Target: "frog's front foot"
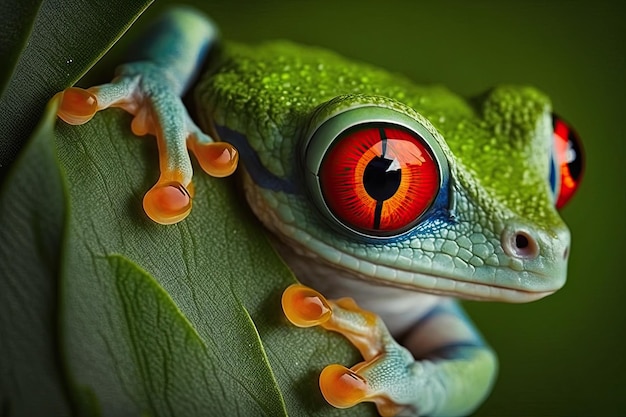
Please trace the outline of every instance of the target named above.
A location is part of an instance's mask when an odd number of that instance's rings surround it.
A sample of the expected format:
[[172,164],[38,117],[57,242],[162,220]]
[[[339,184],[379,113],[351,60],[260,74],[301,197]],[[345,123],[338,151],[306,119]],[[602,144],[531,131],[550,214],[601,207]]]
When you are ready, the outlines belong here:
[[134,115],[130,128],[134,134],[140,136],[147,134],[155,135],[157,139],[160,163],[160,175],[158,181],[144,196],[143,207],[148,216],[157,223],[170,224],[180,221],[188,215],[192,206],[193,187],[191,182],[192,178],[192,168],[188,153],[188,149],[194,153],[204,171],[213,176],[220,177],[229,175],[235,170],[238,160],[238,154],[234,147],[228,143],[216,142],[200,130],[190,117],[177,92],[162,80],[167,76],[159,67],[149,62],[140,62],[121,66],[118,76],[113,82],[84,90],[79,88],[71,87],[60,93],[61,97],[57,115],[68,124],[77,125],[88,122],[97,111],[112,107],[119,107]]
[[300,327],[322,326],[323,328],[341,333],[345,337],[360,351],[364,361],[349,368],[336,364],[329,365],[320,373],[319,384],[324,398],[332,405],[338,408],[348,408],[365,401],[374,402],[382,416],[394,416],[400,414],[413,414],[416,410],[408,404],[407,398],[413,398],[423,382],[421,374],[421,365],[415,361],[411,353],[395,341],[380,318],[373,313],[360,309],[352,299],[346,298],[330,301],[314,290],[299,284],[295,284],[287,288],[283,294],[282,303],[285,314],[292,323]]

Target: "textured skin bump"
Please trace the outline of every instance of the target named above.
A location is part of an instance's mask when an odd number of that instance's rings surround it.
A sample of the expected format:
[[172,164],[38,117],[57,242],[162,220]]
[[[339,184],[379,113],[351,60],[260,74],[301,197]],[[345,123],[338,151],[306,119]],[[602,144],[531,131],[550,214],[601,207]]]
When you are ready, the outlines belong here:
[[[409,106],[422,102],[428,105],[422,114],[426,117],[435,119],[445,114],[453,107],[459,112],[470,113],[471,109],[460,99],[436,87],[417,87],[403,77],[362,64],[346,60],[331,52],[316,48],[306,48],[286,42],[276,42],[254,47],[239,45],[229,45],[224,58],[217,66],[217,72],[209,72],[202,81],[198,89],[198,101],[208,108],[207,117],[222,125],[245,134],[266,167],[279,176],[293,175],[293,155],[301,129],[317,106],[339,95],[346,94],[364,94],[388,97],[403,102]],[[441,96],[441,100],[431,102],[430,97]]]

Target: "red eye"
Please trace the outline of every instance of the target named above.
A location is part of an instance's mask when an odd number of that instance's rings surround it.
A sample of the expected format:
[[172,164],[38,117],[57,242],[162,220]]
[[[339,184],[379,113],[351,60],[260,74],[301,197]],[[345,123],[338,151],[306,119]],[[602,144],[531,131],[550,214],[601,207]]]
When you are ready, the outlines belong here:
[[428,209],[438,193],[440,181],[438,166],[433,156],[421,137],[410,130],[386,124],[379,123],[356,126],[343,132],[327,152],[322,161],[319,172],[321,190],[326,204],[337,219],[348,227],[369,234],[382,236],[396,234],[409,229],[416,224],[421,215]]
[[553,115],[554,143],[556,158],[560,179],[560,186],[556,201],[556,208],[560,209],[566,204],[576,191],[582,179],[584,160],[581,143],[579,137],[573,128],[556,115]]

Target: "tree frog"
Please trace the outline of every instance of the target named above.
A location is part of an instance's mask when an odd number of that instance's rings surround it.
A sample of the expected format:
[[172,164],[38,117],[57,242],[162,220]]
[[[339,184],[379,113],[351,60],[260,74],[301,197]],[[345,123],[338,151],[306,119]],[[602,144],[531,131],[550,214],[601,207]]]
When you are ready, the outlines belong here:
[[[288,320],[300,327],[318,326],[343,334],[361,353],[364,361],[351,367],[332,363],[320,373],[319,384],[324,398],[335,407],[346,408],[367,400],[375,403],[381,415],[464,415],[475,409],[489,393],[496,374],[497,358],[462,310],[455,298],[519,303],[533,301],[555,292],[565,283],[571,233],[556,212],[572,195],[581,179],[582,155],[577,134],[553,112],[548,97],[531,87],[500,86],[468,101],[439,86],[420,86],[397,74],[343,58],[326,50],[280,41],[251,46],[218,42],[217,28],[205,17],[185,7],[169,11],[149,29],[135,50],[136,61],[120,66],[112,83],[86,89],[70,88],[61,93],[58,116],[70,124],[86,123],[98,110],[118,106],[135,115],[130,126],[136,135],[155,134],[159,152],[160,176],[155,186],[146,193],[143,204],[148,217],[163,225],[181,221],[191,212],[193,191],[190,150],[207,173],[214,176],[229,176],[242,161],[243,188],[253,211],[272,234],[275,247],[302,284],[286,288],[281,302]],[[194,85],[196,119],[192,119],[180,98]]]

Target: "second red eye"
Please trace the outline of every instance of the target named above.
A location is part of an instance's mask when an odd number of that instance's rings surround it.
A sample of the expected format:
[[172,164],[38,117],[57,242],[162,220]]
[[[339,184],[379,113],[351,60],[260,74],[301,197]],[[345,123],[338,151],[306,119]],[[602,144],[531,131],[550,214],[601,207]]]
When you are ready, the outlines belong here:
[[556,208],[561,209],[571,198],[577,190],[582,178],[584,161],[584,156],[581,141],[574,129],[558,116],[553,113],[553,127],[554,131],[553,136],[559,172],[560,178],[560,186],[557,197]]
[[415,226],[420,217],[430,206],[438,193],[440,181],[437,163],[422,138],[410,130],[385,124],[370,124],[349,129],[336,140],[323,159],[319,172],[320,184],[325,202],[336,218],[350,228],[369,234],[384,236],[401,233]]

